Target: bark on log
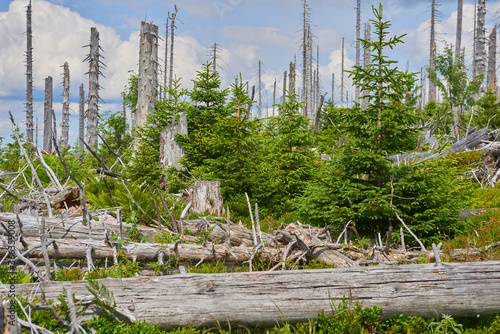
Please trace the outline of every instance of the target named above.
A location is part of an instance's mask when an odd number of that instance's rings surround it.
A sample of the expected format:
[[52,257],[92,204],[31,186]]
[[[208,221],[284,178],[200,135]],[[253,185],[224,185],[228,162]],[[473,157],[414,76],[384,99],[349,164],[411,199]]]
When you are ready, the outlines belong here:
[[54,208],[63,208],[65,202],[68,207],[78,205],[80,204],[79,197],[79,188],[77,187],[69,187],[71,188],[67,188],[62,191],[51,197],[50,198],[51,203],[54,205]]
[[[54,239],[88,239],[88,227],[83,225],[81,216],[73,218],[67,219],[61,222],[61,219],[53,218],[46,218],[47,238]],[[107,220],[102,220],[101,216],[99,221],[92,220],[92,238],[95,240],[105,240],[105,232],[107,229],[108,235],[115,233],[119,234],[120,228],[115,218],[108,214]],[[23,237],[39,237],[38,228],[36,217],[24,215],[18,215],[23,225],[22,230]],[[5,224],[10,221],[14,221],[16,226],[16,234],[19,235],[19,228],[16,215],[12,213],[0,212],[0,222]],[[152,241],[157,232],[155,229],[142,226],[137,226],[141,236]],[[123,223],[123,237],[129,238],[128,228],[132,228],[133,224]],[[7,236],[7,231],[0,227],[0,235]]]
[[[474,317],[498,314],[500,310],[500,262],[453,263],[391,266],[378,266],[337,269],[200,275],[190,274],[149,278],[141,277],[122,279],[99,279],[113,294],[118,308],[127,310],[137,319],[169,329],[188,325],[212,327],[216,323],[233,326],[242,325],[248,328],[271,327],[284,318],[291,324],[315,318],[322,309],[331,316],[331,302],[338,304],[341,298],[348,297],[352,302],[361,301],[366,308],[377,305],[383,308],[382,317],[389,318],[399,313],[410,315],[432,318],[439,314],[447,314],[453,317]],[[57,282],[17,285],[15,291],[55,299],[62,291],[63,287],[75,291],[78,299],[92,298],[84,287],[88,283],[80,282]]]
[[[201,260],[209,262],[212,261],[223,261],[227,263],[242,263],[249,260],[255,251],[250,247],[235,247],[229,248],[223,245],[214,245],[210,244],[206,246],[195,244],[171,244],[137,243],[130,242],[120,247],[120,251],[130,260],[135,260],[141,262],[157,262],[159,251],[163,251],[165,259],[170,257],[197,262]],[[87,260],[87,247],[92,246],[92,259],[110,260],[113,259],[113,249],[103,240],[98,241],[89,239],[80,240],[56,239],[47,249],[49,256],[52,260],[57,259],[74,259]],[[259,253],[262,259],[267,260],[274,263],[279,262],[280,254],[280,250],[275,248],[261,247]],[[28,246],[20,250],[22,253],[28,249],[40,245],[39,238],[24,238]],[[41,247],[30,251],[30,258],[43,258]],[[0,245],[0,256],[5,256],[8,252],[8,245]]]

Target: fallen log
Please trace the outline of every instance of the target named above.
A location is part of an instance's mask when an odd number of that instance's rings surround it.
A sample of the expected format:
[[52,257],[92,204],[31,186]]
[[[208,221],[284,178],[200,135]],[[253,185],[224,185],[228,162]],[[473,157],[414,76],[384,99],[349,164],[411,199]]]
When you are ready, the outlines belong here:
[[[47,238],[56,239],[87,239],[89,236],[89,227],[83,225],[81,216],[66,219],[52,218],[45,218],[46,226]],[[116,220],[113,216],[109,215],[106,217],[103,216],[97,217],[99,221],[91,220],[92,228],[92,238],[96,240],[104,240],[106,237],[106,230],[109,237],[113,233],[120,234],[120,227]],[[37,217],[25,215],[18,215],[22,225],[22,233],[23,237],[39,237]],[[16,232],[19,236],[19,226],[16,214],[4,212],[0,212],[0,223],[7,225],[10,221],[15,223]],[[146,239],[153,240],[157,232],[155,229],[143,226],[136,226],[135,228],[139,231],[140,235]],[[122,230],[124,239],[129,237],[129,230],[135,227],[130,223],[122,223]],[[0,235],[8,236],[8,231],[0,225]]]
[[[284,320],[292,324],[315,318],[321,310],[331,315],[332,303],[337,304],[345,296],[352,302],[363,302],[363,306],[368,307],[377,305],[383,308],[382,317],[387,318],[400,314],[432,318],[439,314],[446,314],[455,317],[473,317],[500,314],[500,262],[491,262],[453,263],[389,266],[378,266],[317,270],[240,273],[203,275],[197,274],[187,274],[149,278],[145,277],[100,280],[113,294],[118,307],[131,313],[135,319],[169,329],[189,325],[211,327],[216,324],[236,326],[242,325],[248,328],[271,327]],[[40,284],[26,284],[16,285],[16,293],[23,292],[24,296],[34,294],[54,300],[66,287],[76,292],[76,299],[87,300],[92,297],[84,287],[88,283],[80,282],[52,282]]]
[[[198,261],[203,260],[208,262],[221,260],[227,263],[242,263],[249,260],[256,251],[250,247],[233,247],[229,248],[223,245],[215,245],[209,244],[206,246],[195,244],[183,244],[177,243],[173,244],[141,243],[129,242],[119,247],[119,251],[130,260],[134,260],[142,262],[154,262],[158,260],[158,256],[160,252],[164,252],[164,259],[172,257],[182,260]],[[47,247],[48,254],[51,259],[72,259],[87,260],[87,247],[92,245],[92,259],[109,260],[113,259],[114,253],[113,249],[108,243],[103,240],[83,240],[55,239],[53,243]],[[262,259],[272,262],[279,262],[280,253],[280,249],[265,247],[260,247],[259,252]],[[29,249],[40,245],[40,240],[37,238],[23,238],[27,245],[19,250],[22,253]],[[31,250],[29,254],[30,258],[43,258],[42,247],[38,247]],[[9,251],[8,244],[0,245],[0,257],[7,255]]]

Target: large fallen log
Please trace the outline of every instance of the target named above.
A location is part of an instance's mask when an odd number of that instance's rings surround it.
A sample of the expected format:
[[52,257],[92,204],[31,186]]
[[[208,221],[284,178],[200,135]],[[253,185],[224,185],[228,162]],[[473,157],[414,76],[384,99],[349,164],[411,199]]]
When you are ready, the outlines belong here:
[[[219,245],[207,244],[206,246],[195,244],[185,244],[177,243],[173,244],[141,243],[127,242],[116,250],[129,259],[144,262],[153,262],[157,261],[159,253],[163,251],[165,259],[172,257],[181,260],[202,261],[223,261],[229,263],[242,263],[249,260],[255,252],[255,249],[250,247],[233,247],[229,248],[223,245]],[[114,250],[105,240],[83,240],[56,239],[47,248],[50,259],[72,259],[87,260],[87,247],[92,246],[92,259],[108,260],[112,260],[114,256]],[[41,247],[33,248],[40,245],[40,240],[37,238],[23,238],[27,245],[20,249],[21,254],[30,248],[29,256],[33,258],[44,258]],[[280,248],[262,247],[259,250],[259,254],[262,259],[272,262],[279,262],[280,256]],[[7,255],[9,251],[8,244],[0,245],[0,257]]]
[[[217,323],[230,326],[242,325],[248,328],[271,327],[283,320],[294,323],[314,318],[323,310],[331,315],[331,303],[338,304],[343,297],[348,297],[353,302],[361,301],[365,307],[378,305],[383,308],[382,315],[386,319],[398,313],[431,318],[439,314],[447,314],[456,317],[473,317],[500,314],[500,262],[451,263],[414,265],[357,267],[337,269],[200,275],[190,274],[150,278],[138,277],[123,279],[104,279],[99,281],[112,291],[119,309],[126,310],[139,320],[165,328],[172,328],[191,325],[212,327]],[[16,293],[33,294],[55,300],[64,288],[70,287],[78,299],[88,300],[92,296],[84,288],[86,281],[73,282],[54,282],[39,284],[16,285]]]
[[[85,239],[89,238],[89,227],[83,225],[81,216],[67,219],[51,218],[45,217],[45,222],[47,238],[60,239],[66,238],[69,239]],[[103,216],[97,217],[97,221],[93,219],[91,221],[92,238],[96,240],[103,240],[106,238],[105,233],[107,231],[109,237],[112,233],[120,234],[120,227],[116,220],[113,216],[109,215],[105,217]],[[18,215],[22,225],[22,233],[23,237],[39,237],[38,224],[36,217],[25,215]],[[129,238],[129,229],[136,228],[139,232],[141,236],[152,241],[157,232],[155,229],[139,225],[135,227],[131,224],[127,223],[122,223],[122,233],[125,238]],[[4,212],[0,212],[0,223],[6,225],[10,222],[15,222],[16,234],[19,234],[19,226],[16,214]],[[8,231],[0,225],[0,235],[7,235]]]

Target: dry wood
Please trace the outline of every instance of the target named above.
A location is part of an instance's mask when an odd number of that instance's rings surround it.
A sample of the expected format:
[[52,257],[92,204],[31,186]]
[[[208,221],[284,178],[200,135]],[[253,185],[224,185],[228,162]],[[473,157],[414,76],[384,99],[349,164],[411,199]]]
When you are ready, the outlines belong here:
[[89,54],[85,60],[89,62],[89,86],[88,101],[87,124],[87,141],[90,147],[97,150],[97,129],[99,113],[99,109],[98,105],[99,101],[99,88],[100,90],[99,78],[101,62],[100,58],[99,33],[96,27],[91,27],[90,45],[89,43],[90,49]]
[[69,118],[70,114],[69,107],[69,93],[70,81],[69,66],[66,61],[63,66],[64,70],[63,83],[63,98],[62,121],[61,128],[62,128],[60,141],[59,145],[64,148],[68,146],[69,132]]
[[177,141],[175,137],[177,134],[184,135],[188,135],[187,118],[186,114],[181,114],[178,121],[174,121],[168,126],[163,129],[160,134],[160,161],[159,159],[160,166],[172,166],[178,170],[185,170],[184,166],[180,164],[179,159],[184,156],[184,152],[181,145]]
[[141,24],[140,39],[138,83],[137,108],[135,115],[135,126],[142,126],[146,124],[148,115],[150,112],[154,111],[156,102],[157,90],[158,48],[158,26],[142,21]]
[[[47,233],[47,238],[56,239],[88,239],[88,228],[83,225],[81,215],[80,217],[70,218],[64,220],[53,218],[45,218]],[[108,215],[106,219],[98,217],[99,221],[93,221],[93,240],[105,240],[105,229],[111,234],[120,232],[120,226],[113,217]],[[39,237],[36,217],[24,215],[19,215],[20,220],[23,224],[23,228],[22,232],[24,237]],[[156,233],[155,229],[142,226],[136,226],[142,237],[153,240]],[[0,222],[6,223],[10,221],[16,221],[16,214],[10,213],[0,212]],[[129,238],[128,228],[132,228],[133,224],[123,223],[123,237]],[[3,229],[0,229],[0,235],[7,235]],[[16,226],[16,233],[19,233],[19,227]],[[105,223],[106,229],[104,228]]]
[[53,80],[51,76],[50,76],[45,79],[45,90],[44,113],[44,121],[43,144],[43,150],[49,153],[52,151],[51,141],[52,137],[52,115],[53,111],[52,106],[52,92]]
[[[284,318],[291,324],[315,318],[322,309],[331,316],[331,302],[336,304],[344,297],[349,297],[351,302],[362,301],[365,307],[378,305],[383,308],[382,317],[388,318],[398,313],[432,318],[439,314],[447,314],[453,317],[474,317],[498,314],[500,310],[500,262],[477,262],[473,263],[457,263],[413,265],[360,267],[340,269],[219,274],[206,275],[188,274],[150,278],[144,277],[98,280],[114,294],[118,308],[129,310],[136,319],[156,324],[163,328],[172,328],[191,325],[212,327],[216,322],[225,325],[243,325],[249,328],[262,327],[271,327]],[[16,290],[25,294],[32,293],[54,299],[62,292],[63,287],[76,291],[78,300],[92,297],[84,287],[87,282],[58,282],[41,285],[35,284],[16,285]]]
[[[139,243],[129,242],[120,247],[120,252],[130,260],[135,260],[141,262],[156,262],[158,258],[159,252],[163,251],[165,258],[173,257],[182,260],[200,261],[202,258],[205,261],[223,261],[227,263],[242,263],[248,261],[254,256],[257,250],[251,247],[227,247],[223,245],[216,245],[210,244],[206,247],[198,244],[183,244],[177,243],[173,244]],[[104,240],[97,241],[88,239],[84,240],[54,239],[54,242],[47,248],[48,256],[53,259],[105,260],[114,258],[114,249]],[[29,253],[30,258],[43,258],[43,250],[39,247],[34,247],[40,245],[39,238],[24,238],[27,244],[26,248],[20,248],[22,252],[26,253],[26,250],[31,249]],[[268,261],[275,263],[280,261],[280,250],[272,247],[265,247],[262,245],[258,250],[261,258]],[[0,256],[5,256],[8,252],[8,247],[5,245],[0,245]]]
[[203,213],[207,210],[210,214],[220,216],[224,214],[224,209],[220,186],[220,181],[196,181],[194,186],[189,188],[190,200],[192,204],[189,213]]

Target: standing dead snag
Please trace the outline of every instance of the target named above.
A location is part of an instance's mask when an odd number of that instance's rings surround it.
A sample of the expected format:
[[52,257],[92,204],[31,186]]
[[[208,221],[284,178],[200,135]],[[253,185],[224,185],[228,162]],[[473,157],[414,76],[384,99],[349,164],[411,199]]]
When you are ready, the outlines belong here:
[[140,51],[138,82],[137,108],[135,116],[135,125],[140,126],[145,125],[147,120],[148,112],[153,111],[155,107],[157,88],[158,51],[158,26],[142,21],[141,26]]
[[32,40],[31,8],[31,0],[28,5],[26,13],[27,17],[27,29],[26,33],[27,39],[26,64],[26,82],[27,86],[26,93],[26,124],[27,142],[33,142],[33,133],[34,129],[33,118],[33,77]]
[[[170,34],[171,32],[170,45],[170,53],[169,78],[169,89],[173,88],[172,87],[173,77],[173,65],[174,47],[175,27],[175,21],[178,10],[177,6],[174,3],[174,7],[175,11],[172,14],[170,18],[171,23]],[[170,93],[169,92],[169,97],[171,97]]]
[[487,84],[487,89],[491,89],[496,92],[496,58],[497,54],[496,49],[497,43],[497,39],[496,24],[489,37],[489,46],[488,61]]
[[[435,38],[435,33],[436,11],[436,1],[432,0],[431,5],[430,40],[430,46],[429,67],[429,71],[435,72],[436,47]],[[435,102],[436,98],[437,90],[435,84],[431,80],[429,83],[429,92],[428,97],[429,101],[434,100]]]
[[184,113],[179,116],[179,121],[173,121],[172,124],[163,129],[160,135],[160,160],[159,162],[160,166],[172,166],[178,170],[184,170],[184,168],[179,162],[179,158],[184,157],[184,152],[181,145],[177,142],[175,138],[176,134],[184,135],[188,135],[187,121],[187,117]]
[[100,60],[99,31],[94,27],[91,28],[90,49],[89,54],[85,60],[89,62],[89,89],[88,100],[87,123],[87,141],[90,147],[96,150],[97,146],[97,131],[99,108],[98,104],[99,102],[99,91],[100,87],[99,82],[99,75],[103,75],[100,70],[102,63]]
[[84,123],[85,115],[84,106],[85,96],[83,82],[80,86],[79,91],[79,135],[77,141],[77,147],[81,149],[83,149],[84,145],[80,138],[84,138],[84,130],[85,130],[84,126],[85,122]]
[[50,76],[45,79],[45,91],[44,114],[44,129],[43,144],[43,148],[46,152],[50,153],[52,149],[51,143],[52,135],[52,115],[53,111],[52,106],[52,94],[53,80]]
[[484,88],[486,69],[486,57],[485,50],[486,46],[485,27],[486,5],[486,0],[479,0],[477,6],[477,18],[474,44],[475,42],[475,57],[473,67],[473,75],[483,75],[483,78],[481,78],[481,85],[480,92],[483,92],[485,87]]
[[63,94],[62,117],[62,123],[61,128],[62,126],[61,136],[59,146],[63,147],[63,148],[68,146],[69,132],[69,94],[70,80],[69,67],[66,61],[63,66],[64,70],[63,79]]

